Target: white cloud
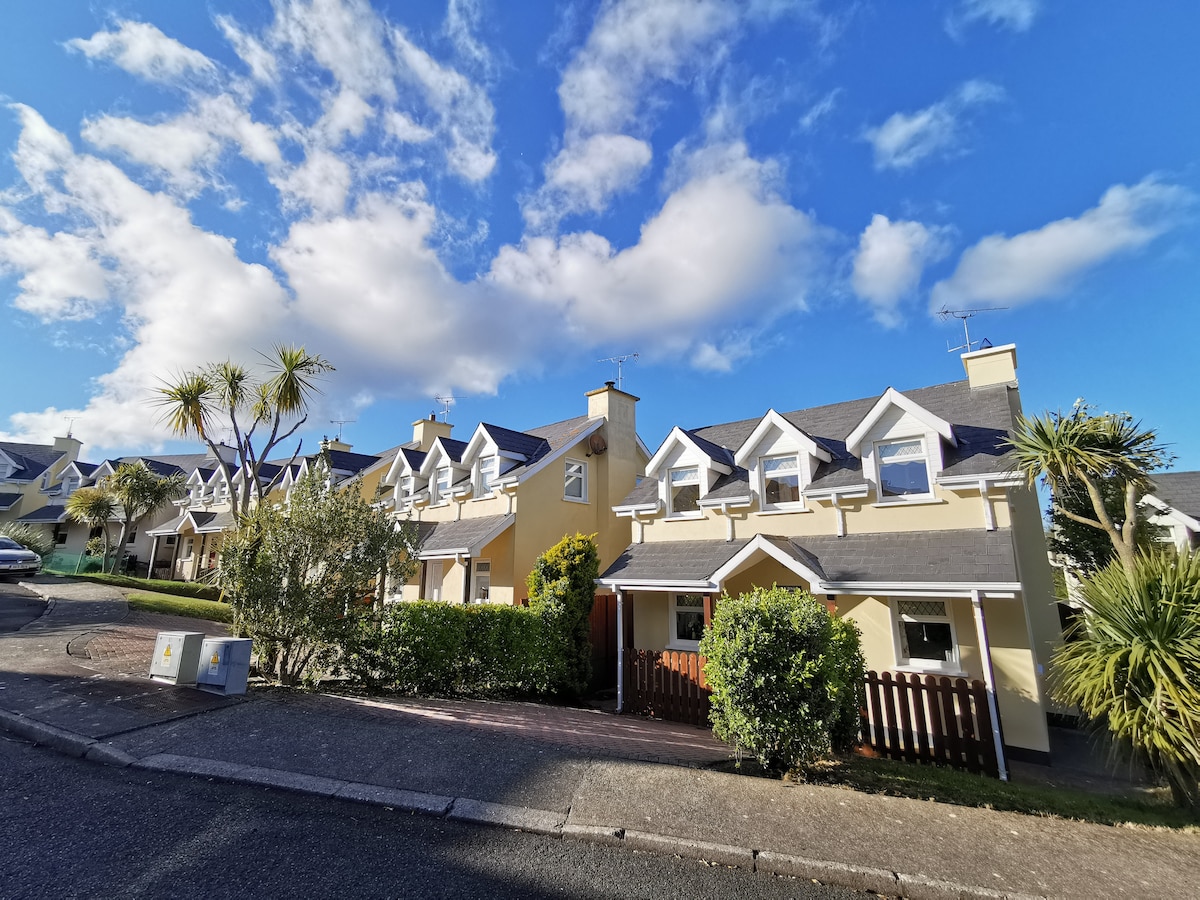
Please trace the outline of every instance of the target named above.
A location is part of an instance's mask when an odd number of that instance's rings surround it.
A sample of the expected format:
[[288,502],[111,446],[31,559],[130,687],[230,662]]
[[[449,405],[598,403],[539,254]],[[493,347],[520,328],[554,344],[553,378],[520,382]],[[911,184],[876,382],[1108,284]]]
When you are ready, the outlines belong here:
[[963,151],[963,117],[980,105],[1002,99],[1005,94],[1000,87],[982,80],[971,80],[963,84],[950,96],[914,113],[895,113],[879,126],[867,129],[862,136],[873,146],[876,169],[905,169],[933,155],[946,157]]
[[517,295],[534,297],[564,315],[576,339],[599,342],[635,340],[662,353],[681,355],[700,342],[712,343],[712,332],[726,322],[773,316],[803,307],[805,291],[823,240],[819,227],[806,215],[785,203],[768,188],[775,174],[770,167],[747,158],[744,145],[726,151],[729,166],[717,172],[698,165],[694,176],[669,197],[658,214],[644,225],[637,245],[618,251],[604,237],[588,231],[556,238],[529,237],[519,246],[504,246],[492,264],[490,280]]
[[399,29],[393,29],[392,40],[404,72],[420,86],[428,103],[440,119],[442,128],[449,136],[448,161],[451,169],[470,181],[480,181],[491,175],[496,163],[496,156],[490,145],[494,132],[494,108],[484,89],[453,69],[441,65],[426,52],[418,47]]
[[233,19],[219,14],[214,21],[238,56],[250,70],[252,78],[260,83],[271,84],[277,82],[279,70],[276,56],[254,37],[241,30]]
[[403,112],[396,110],[392,110],[385,114],[383,120],[386,131],[402,143],[423,143],[430,140],[435,136],[433,131],[419,124]]
[[157,169],[178,187],[188,193],[195,193],[205,181],[194,171],[199,165],[212,165],[220,150],[220,144],[208,131],[183,122],[169,122],[151,125],[133,119],[103,116],[84,122],[80,132],[83,138],[99,149],[119,152],[135,162]]
[[284,201],[287,208],[297,209],[310,208],[315,215],[322,218],[338,215],[344,210],[352,185],[353,173],[349,164],[336,154],[320,149],[312,149],[308,153],[303,163],[289,171],[285,176],[273,180],[284,196]]
[[216,71],[213,62],[203,54],[167,36],[156,27],[147,23],[124,20],[119,22],[117,31],[100,31],[88,39],[74,39],[67,41],[66,46],[82,53],[90,59],[111,61],[126,71],[152,81],[171,82],[190,74],[207,75]]
[[801,118],[799,124],[801,129],[807,133],[813,131],[820,121],[832,113],[836,106],[839,97],[842,92],[842,88],[835,88],[811,106]]
[[0,211],[0,272],[21,272],[18,284],[19,292],[13,301],[15,308],[31,313],[43,321],[90,318],[109,298],[107,273],[90,240],[65,232],[51,234],[43,229],[20,224]]
[[333,75],[340,86],[364,98],[380,97],[389,102],[395,100],[395,67],[385,43],[385,28],[380,18],[364,0],[278,0],[275,4],[275,20],[268,33],[268,44],[278,48],[287,48],[299,56],[309,56]]
[[539,229],[554,225],[564,216],[585,211],[600,212],[606,208],[611,197],[633,186],[652,160],[652,149],[648,143],[626,135],[602,134],[569,144],[546,167],[546,183],[539,193],[524,205],[523,211],[530,226]]
[[924,268],[930,262],[942,258],[946,252],[946,243],[941,232],[914,221],[893,221],[877,213],[862,233],[853,264],[851,283],[856,294],[869,303],[878,322],[887,327],[893,327],[901,321],[897,305],[917,288]]
[[1097,205],[1075,218],[1061,219],[1011,237],[991,234],[963,252],[954,275],[936,284],[931,295],[931,309],[963,307],[980,301],[1017,305],[1065,293],[1080,276],[1116,255],[1140,249],[1174,225],[1181,210],[1192,203],[1194,197],[1183,188],[1148,178],[1132,186],[1116,185],[1107,190]]
[[960,7],[951,14],[947,21],[947,26],[953,35],[964,25],[977,21],[984,21],[992,25],[1001,26],[1020,33],[1029,30],[1040,10],[1040,0],[962,0]]

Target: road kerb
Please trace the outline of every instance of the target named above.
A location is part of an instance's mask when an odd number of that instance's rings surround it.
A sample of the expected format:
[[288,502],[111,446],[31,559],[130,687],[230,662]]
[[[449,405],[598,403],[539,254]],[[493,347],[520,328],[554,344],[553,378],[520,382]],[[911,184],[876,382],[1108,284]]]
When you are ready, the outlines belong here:
[[440,795],[356,782],[348,782],[333,797],[338,798],[438,817],[444,817],[453,805],[455,798]]
[[448,818],[463,821],[485,824],[497,825],[560,838],[567,814],[467,799],[457,798],[448,813]]
[[1011,892],[979,886],[972,886],[915,875],[898,873],[898,893],[904,897],[914,900],[1040,900],[1033,895]]
[[758,851],[755,863],[755,870],[772,874],[807,879],[890,896],[898,893],[898,879],[895,873],[887,870],[814,859],[771,851]]
[[97,741],[87,752],[84,757],[87,760],[105,765],[122,768],[130,767],[138,762],[138,758],[122,750]]
[[38,744],[46,746],[66,755],[78,758],[83,758],[97,742],[93,739],[22,715],[4,710],[0,710],[0,728]]
[[562,837],[569,839],[585,842],[598,843],[610,845],[621,845],[625,834],[624,829],[615,827],[573,824],[569,822],[562,827]]
[[741,867],[751,872],[754,868],[754,853],[753,849],[651,833],[625,830],[624,845],[631,849],[679,856],[723,865]]

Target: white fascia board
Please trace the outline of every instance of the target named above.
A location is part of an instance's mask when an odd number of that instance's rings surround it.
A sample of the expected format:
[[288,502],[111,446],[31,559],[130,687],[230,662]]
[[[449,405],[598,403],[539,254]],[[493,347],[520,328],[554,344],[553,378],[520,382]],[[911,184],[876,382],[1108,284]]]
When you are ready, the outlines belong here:
[[713,593],[720,589],[718,585],[711,581],[651,580],[644,579],[636,580],[626,580],[619,577],[606,579],[602,578],[597,578],[594,583],[616,590],[655,592],[692,592]]
[[957,441],[950,423],[929,411],[890,386],[854,429],[846,439],[847,450],[857,457],[861,457],[861,444],[871,429],[889,407],[895,406],[922,422],[929,430],[934,431],[951,444],[957,447]]
[[428,479],[439,466],[439,462],[450,467],[452,471],[467,471],[470,466],[462,462],[455,462],[443,446],[439,436],[435,441],[422,464],[418,474],[423,477]]
[[865,482],[861,484],[838,487],[820,488],[807,488],[802,491],[803,496],[808,499],[819,500],[830,500],[838,497],[854,499],[863,498],[870,496],[870,486]]
[[944,487],[967,487],[976,486],[981,482],[985,482],[992,487],[1020,487],[1025,483],[1025,479],[1015,473],[1005,472],[993,472],[974,475],[941,476],[934,479],[937,484]]
[[984,596],[1003,599],[1015,599],[1023,589],[1019,582],[980,583],[976,582],[842,582],[828,581],[821,584],[821,591],[830,594],[909,596],[970,597],[973,591],[980,591]]
[[662,465],[667,456],[675,446],[680,445],[690,449],[709,461],[707,468],[725,474],[731,474],[733,468],[714,459],[694,442],[679,426],[675,426],[646,466],[646,477],[657,477],[657,471]]
[[713,574],[712,580],[717,583],[722,583],[734,573],[756,553],[761,551],[774,559],[786,568],[807,581],[813,589],[821,582],[817,574],[778,547],[759,533]]
[[[574,440],[552,451],[532,465],[515,475],[515,479],[518,484],[525,481],[565,455],[581,441],[585,440],[598,430],[606,420],[598,417],[591,420],[588,426],[579,433]],[[496,484],[505,484],[509,479],[500,479]]]
[[739,466],[748,467],[748,462],[756,456],[755,451],[771,427],[777,428],[784,434],[790,437],[809,454],[825,462],[831,462],[832,458],[829,452],[816,443],[813,438],[786,419],[773,409],[768,409],[753,431],[735,453],[735,461]]
[[657,500],[651,503],[624,505],[610,507],[616,516],[635,516],[640,513],[656,513],[661,507],[661,502]]
[[1139,503],[1152,505],[1159,511],[1158,515],[1172,519],[1192,531],[1200,531],[1200,521],[1180,511],[1166,502],[1152,495],[1146,495]]
[[638,448],[648,461],[653,455],[640,436],[635,431],[635,439]]
[[465,466],[475,459],[480,453],[481,449],[490,445],[494,451],[496,447],[495,443],[487,432],[484,423],[479,423],[473,432],[462,455],[462,462]]

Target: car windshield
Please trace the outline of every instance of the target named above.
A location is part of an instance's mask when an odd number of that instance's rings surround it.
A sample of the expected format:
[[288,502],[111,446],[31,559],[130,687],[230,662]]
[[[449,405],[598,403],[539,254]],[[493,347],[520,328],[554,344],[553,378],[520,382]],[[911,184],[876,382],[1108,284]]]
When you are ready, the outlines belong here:
[[24,549],[24,547],[11,539],[4,537],[0,537],[0,550],[19,550]]

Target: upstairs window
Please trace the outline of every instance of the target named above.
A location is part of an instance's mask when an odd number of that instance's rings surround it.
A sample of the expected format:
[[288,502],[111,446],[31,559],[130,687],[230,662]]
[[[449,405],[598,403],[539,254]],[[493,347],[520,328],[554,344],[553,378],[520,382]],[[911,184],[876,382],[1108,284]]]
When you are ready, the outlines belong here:
[[411,474],[403,477],[400,481],[400,493],[402,497],[411,497],[415,492],[415,476]]
[[451,483],[451,471],[450,467],[441,467],[436,470],[434,487],[432,499],[435,502],[441,502],[449,499]]
[[670,469],[669,474],[669,515],[690,515],[699,513],[700,483],[699,467],[694,466]]
[[898,498],[930,495],[931,491],[927,456],[924,441],[919,439],[881,443],[876,446],[876,457],[880,493],[882,498]]
[[587,502],[587,466],[585,462],[567,459],[565,463],[564,476],[564,499],[580,502]]
[[764,457],[760,459],[762,502],[765,509],[786,508],[801,504],[800,483],[800,470],[798,456],[792,455]]
[[480,458],[478,465],[478,474],[476,495],[481,497],[490,495],[492,491],[499,472],[499,459],[496,455]]

